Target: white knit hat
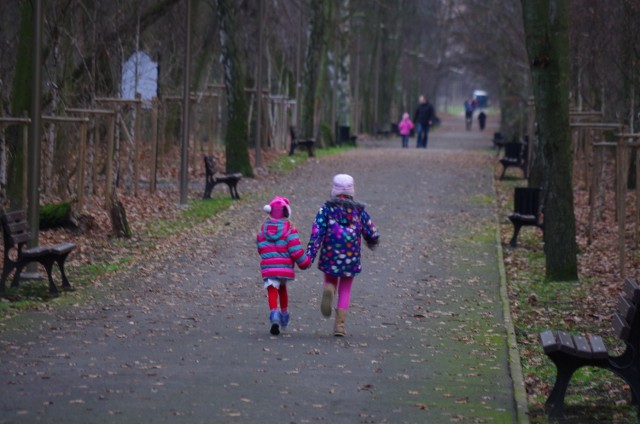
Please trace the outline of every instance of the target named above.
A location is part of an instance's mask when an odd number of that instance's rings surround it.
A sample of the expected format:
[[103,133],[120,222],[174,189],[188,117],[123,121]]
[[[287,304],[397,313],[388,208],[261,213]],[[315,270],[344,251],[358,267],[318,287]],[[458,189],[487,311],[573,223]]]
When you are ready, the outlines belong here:
[[333,184],[331,194],[332,197],[335,197],[339,195],[347,195],[353,197],[355,196],[354,178],[349,175],[345,174],[338,174],[333,177]]

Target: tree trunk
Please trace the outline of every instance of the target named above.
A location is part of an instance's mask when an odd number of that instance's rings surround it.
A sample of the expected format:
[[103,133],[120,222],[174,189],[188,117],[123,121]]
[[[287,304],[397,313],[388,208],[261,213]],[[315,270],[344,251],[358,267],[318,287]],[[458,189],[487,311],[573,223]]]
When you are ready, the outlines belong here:
[[315,1],[311,3],[312,13],[310,27],[310,39],[305,58],[304,73],[303,77],[301,127],[299,133],[299,137],[303,139],[308,138],[313,138],[318,132],[316,125],[316,121],[317,109],[320,104],[316,96],[321,77],[321,68],[326,51],[326,31],[325,2]]
[[118,200],[115,191],[109,197],[110,201],[108,203],[113,232],[115,236],[119,237],[130,238],[133,236],[126,216],[126,211],[123,204]]
[[537,153],[542,158],[544,171],[544,248],[546,260],[546,276],[548,280],[559,281],[577,280],[577,248],[572,183],[572,154],[569,124],[569,98],[568,82],[569,62],[568,7],[566,2],[558,0],[522,0],[527,49],[532,73],[536,112],[539,129],[539,149]]
[[232,173],[239,172],[248,177],[253,177],[253,171],[251,166],[248,148],[247,107],[247,102],[244,90],[245,81],[242,69],[242,62],[235,38],[234,29],[236,29],[234,4],[234,0],[217,0],[220,28],[220,35],[222,51],[222,62],[224,70],[224,77],[228,114],[228,123],[225,136],[226,164],[226,173]]
[[349,46],[351,41],[351,32],[349,16],[350,10],[350,0],[341,0],[338,14],[339,26],[338,24],[339,38],[339,42],[336,47],[338,51],[338,55],[339,59],[336,67],[337,77],[336,81],[337,95],[337,121],[340,126],[350,126],[349,118],[351,114],[350,77],[351,59]]
[[[16,68],[12,91],[12,115],[21,116],[31,108],[30,94],[32,90],[30,86],[32,70],[32,19],[33,9],[30,1],[24,1],[20,2],[22,8]],[[24,162],[24,156],[26,152],[19,126],[15,125],[10,127],[7,132],[7,155],[8,159],[7,196],[11,209],[17,209],[26,207],[22,204],[25,180],[23,182]]]

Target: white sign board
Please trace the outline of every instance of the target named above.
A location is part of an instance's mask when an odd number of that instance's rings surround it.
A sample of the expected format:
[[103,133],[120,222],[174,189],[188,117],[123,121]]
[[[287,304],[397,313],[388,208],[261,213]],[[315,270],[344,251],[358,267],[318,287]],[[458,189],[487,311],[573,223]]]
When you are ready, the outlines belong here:
[[121,98],[126,99],[135,99],[136,92],[141,94],[142,100],[148,101],[157,96],[158,76],[158,64],[151,59],[145,52],[136,52],[123,64],[122,71]]

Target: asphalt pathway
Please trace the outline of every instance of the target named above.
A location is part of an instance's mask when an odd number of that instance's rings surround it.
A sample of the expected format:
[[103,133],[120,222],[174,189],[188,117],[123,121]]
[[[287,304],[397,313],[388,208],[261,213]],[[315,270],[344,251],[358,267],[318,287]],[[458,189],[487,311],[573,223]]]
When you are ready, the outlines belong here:
[[[463,117],[445,121],[442,128],[432,133],[428,149],[401,149],[399,139],[365,142],[362,147],[339,155],[310,160],[263,192],[249,195],[193,234],[191,243],[170,246],[127,271],[98,284],[95,304],[28,313],[4,323],[0,338],[0,423],[446,423],[450,422],[511,423],[523,418],[523,405],[516,402],[520,384],[510,365],[509,322],[501,297],[500,249],[497,245],[491,143],[492,130],[465,132]],[[261,208],[275,194],[291,198],[293,221],[306,244],[315,213],[329,194],[332,175],[347,172],[356,178],[356,197],[365,203],[382,236],[378,250],[363,252],[363,273],[355,279],[344,339],[332,336],[333,322],[320,315],[321,273],[315,268],[300,272],[289,288],[291,322],[288,331],[276,337],[269,334],[267,299],[259,278],[255,234],[265,215]]]

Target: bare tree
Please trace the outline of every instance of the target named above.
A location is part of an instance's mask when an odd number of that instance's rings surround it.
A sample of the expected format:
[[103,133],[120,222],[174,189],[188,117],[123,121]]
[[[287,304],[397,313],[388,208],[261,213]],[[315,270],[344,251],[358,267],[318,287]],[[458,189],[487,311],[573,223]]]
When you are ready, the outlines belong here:
[[572,181],[572,150],[569,126],[569,55],[568,6],[566,2],[553,0],[522,0],[527,47],[532,72],[539,134],[539,145],[538,152],[542,160],[545,178],[543,189],[545,194],[545,215],[544,248],[546,260],[546,275],[548,279],[558,281],[577,280],[577,250]]
[[218,10],[218,18],[220,26],[220,36],[222,51],[222,60],[224,71],[224,80],[228,113],[228,121],[225,138],[226,154],[226,172],[239,172],[246,176],[254,176],[248,152],[247,109],[246,96],[244,90],[245,83],[241,55],[235,36],[235,8],[233,0],[218,0],[217,4]]

